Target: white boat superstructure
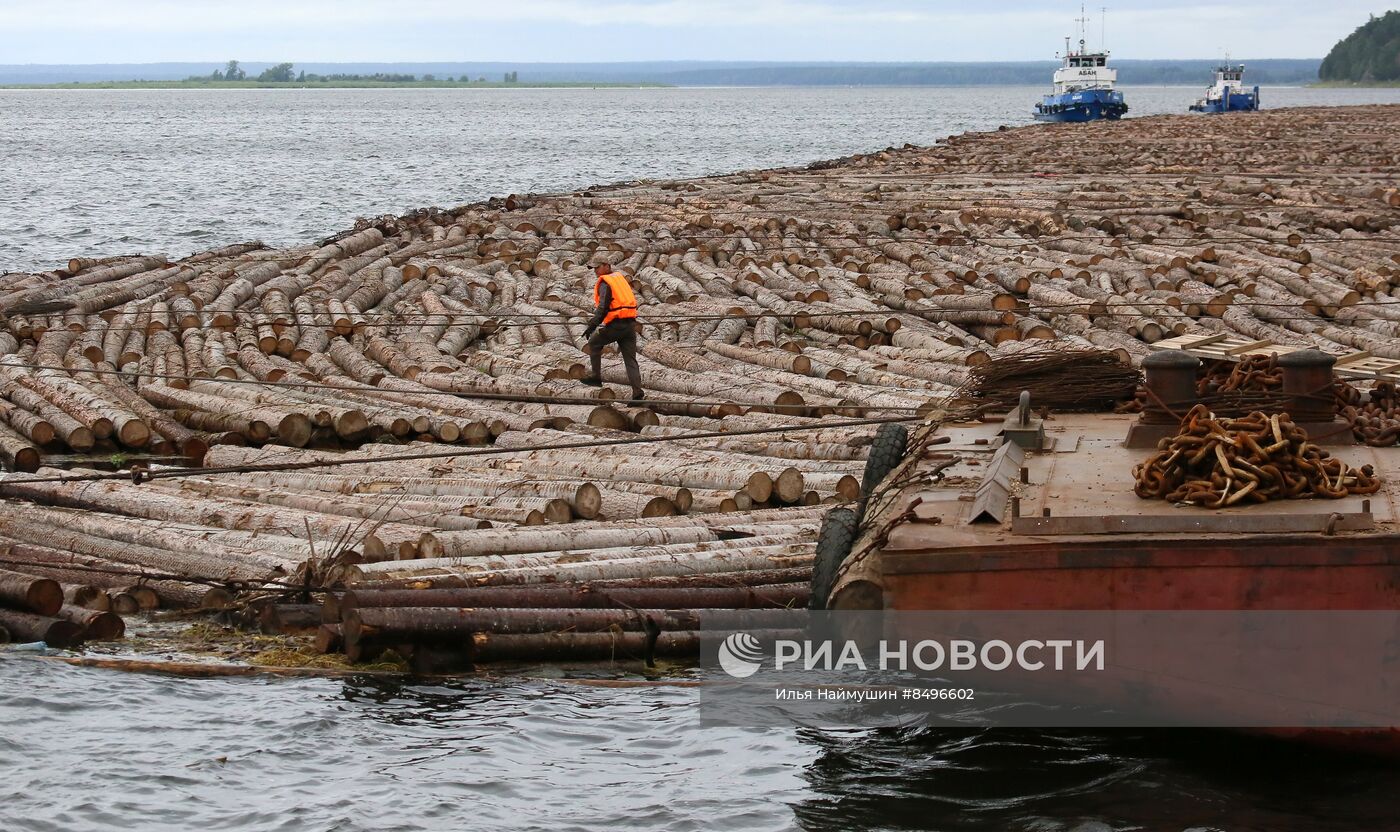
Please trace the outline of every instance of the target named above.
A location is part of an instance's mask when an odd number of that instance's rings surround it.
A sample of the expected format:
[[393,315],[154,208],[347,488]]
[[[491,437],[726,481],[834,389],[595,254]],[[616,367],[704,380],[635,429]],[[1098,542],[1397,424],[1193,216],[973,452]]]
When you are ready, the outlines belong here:
[[1243,81],[1244,65],[1231,66],[1227,63],[1214,71],[1214,83],[1206,97],[1217,99],[1223,97],[1227,88],[1238,91],[1243,88]]
[[1080,39],[1080,50],[1071,51],[1068,37],[1066,43],[1066,53],[1063,66],[1055,71],[1053,79],[1055,96],[1087,89],[1099,89],[1112,90],[1116,84],[1117,70],[1107,66],[1108,52],[1088,53],[1085,49],[1084,39]]

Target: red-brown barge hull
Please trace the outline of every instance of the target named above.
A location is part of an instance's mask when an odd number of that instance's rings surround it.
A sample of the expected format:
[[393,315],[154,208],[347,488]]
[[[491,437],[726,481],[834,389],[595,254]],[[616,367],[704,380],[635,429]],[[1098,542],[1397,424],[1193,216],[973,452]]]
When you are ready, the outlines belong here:
[[[899,530],[882,553],[884,608],[903,610],[1123,610],[1394,610],[1400,600],[1400,534],[1303,538],[1296,536],[1110,540],[1103,537],[1017,543],[993,554],[981,546],[898,550]],[[1400,758],[1400,730],[1393,729],[1273,729],[1261,732],[1340,750]]]

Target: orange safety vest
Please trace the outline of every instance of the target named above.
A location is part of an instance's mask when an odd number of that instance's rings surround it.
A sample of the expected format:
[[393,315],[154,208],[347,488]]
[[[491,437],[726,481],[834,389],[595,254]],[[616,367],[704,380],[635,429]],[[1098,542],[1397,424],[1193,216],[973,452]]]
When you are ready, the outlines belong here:
[[605,326],[618,319],[635,319],[637,315],[637,304],[635,296],[624,275],[615,272],[599,277],[598,283],[595,285],[594,296],[595,307],[600,301],[600,287],[605,281],[609,287],[611,304],[601,324]]

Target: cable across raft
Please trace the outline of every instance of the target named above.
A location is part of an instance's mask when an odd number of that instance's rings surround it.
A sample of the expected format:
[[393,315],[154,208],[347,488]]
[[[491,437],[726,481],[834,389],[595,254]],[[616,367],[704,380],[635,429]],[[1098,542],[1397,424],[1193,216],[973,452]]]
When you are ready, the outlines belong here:
[[[1400,367],[1399,107],[1258,112],[1242,119],[1156,118],[1109,125],[1054,125],[967,136],[808,166],[681,181],[649,181],[368,220],[319,244],[278,249],[251,242],[172,260],[162,256],[76,258],[55,272],[0,275],[0,455],[10,471],[0,483],[0,621],[14,637],[68,643],[105,634],[84,612],[229,603],[256,593],[266,626],[313,628],[323,648],[366,658],[387,647],[470,645],[471,660],[694,652],[694,609],[802,606],[824,505],[855,501],[878,424],[931,416],[961,405],[1006,407],[1026,387],[1038,405],[1099,408],[1131,395],[1137,365],[1159,339],[1202,335],[1329,352]],[[583,331],[592,311],[593,266],[606,262],[626,272],[641,303],[639,359],[647,400],[632,403],[620,361],[607,356],[602,389],[587,388]],[[1395,441],[1400,425],[1384,397],[1355,411],[1373,441]],[[1068,386],[1046,349],[1083,374]]]

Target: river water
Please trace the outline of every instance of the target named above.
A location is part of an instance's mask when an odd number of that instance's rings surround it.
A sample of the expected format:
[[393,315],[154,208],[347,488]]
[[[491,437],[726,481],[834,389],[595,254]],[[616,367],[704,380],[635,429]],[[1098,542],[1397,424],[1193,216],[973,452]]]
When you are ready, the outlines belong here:
[[[605,689],[521,676],[436,684],[393,684],[371,679],[173,679],[74,667],[0,650],[0,830],[169,830],[752,829],[1097,832],[1140,830],[1351,832],[1400,828],[1400,770],[1384,764],[1331,756],[1266,740],[1211,732],[1134,732],[714,730],[698,725],[693,690],[671,687]],[[313,240],[348,226],[356,216],[459,204],[511,192],[563,190],[624,179],[685,176],[800,163],[1026,121],[1040,88],[834,89],[142,91],[0,91],[0,271],[49,268],[75,255],[162,251],[174,256],[256,237],[274,244]],[[1265,89],[1265,106],[1400,102],[1400,90]],[[1182,112],[1199,89],[1128,87],[1134,116]]]
[[373,679],[176,679],[72,667],[36,657],[0,654],[0,794],[0,829],[38,832],[99,829],[174,830],[542,830],[948,830],[952,832],[1101,832],[1135,830],[1350,832],[1396,829],[1400,771],[1377,764],[1306,752],[1271,741],[1204,731],[1089,733],[1017,731],[878,730],[856,731],[702,729],[696,723],[694,689],[670,687],[603,689],[544,679],[505,678],[444,684],[402,684]]
[[[628,179],[693,176],[809,162],[911,142],[924,145],[954,133],[1030,122],[1030,108],[1045,90],[1038,87],[956,88],[639,89],[141,90],[0,90],[0,272],[51,268],[76,255],[162,252],[175,256],[254,238],[274,245],[315,240],[350,226],[355,218],[431,206],[448,207],[513,192],[557,191]],[[1266,107],[1358,103],[1400,103],[1400,89],[1265,88],[1261,96]],[[1203,89],[1179,87],[1124,88],[1133,116],[1183,112]]]

